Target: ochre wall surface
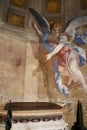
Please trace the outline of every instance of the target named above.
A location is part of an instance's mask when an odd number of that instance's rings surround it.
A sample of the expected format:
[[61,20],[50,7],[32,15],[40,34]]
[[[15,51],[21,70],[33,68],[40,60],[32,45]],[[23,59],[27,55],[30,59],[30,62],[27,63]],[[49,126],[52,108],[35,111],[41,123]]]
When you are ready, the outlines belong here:
[[[31,27],[32,17],[31,13],[26,10],[26,21],[26,30],[25,28],[21,30],[18,28],[14,27],[10,27],[6,24],[4,27],[3,22],[0,22],[0,109],[2,109],[4,105],[10,101],[15,102],[21,102],[19,101],[28,102],[34,102],[32,101],[38,102],[43,101],[48,102],[52,102],[57,104],[61,104],[64,108],[65,111],[64,114],[66,120],[69,124],[71,126],[76,119],[76,106],[79,99],[82,103],[83,107],[84,121],[85,126],[87,127],[87,93],[84,92],[82,87],[80,83],[76,82],[76,83],[72,81],[69,85],[68,82],[70,76],[64,69],[61,73],[62,79],[63,79],[63,83],[68,86],[70,92],[70,96],[65,96],[58,91],[55,84],[54,75],[54,71],[53,66],[55,58],[54,57],[49,61],[44,60],[47,53],[46,51],[43,47],[41,42],[39,41],[38,37],[35,32]],[[66,25],[67,21],[76,16],[83,15],[87,15],[87,9],[82,9],[81,6],[80,0],[66,0],[68,1],[62,4],[64,4],[64,8],[61,16],[64,23]],[[30,7],[37,9],[42,13],[46,15],[49,19],[49,20],[53,18],[57,19],[60,15],[45,14],[43,5],[43,1],[41,0],[38,3],[36,0],[32,0],[29,4],[27,8]],[[7,4],[7,0],[3,0],[3,1],[2,5],[0,2],[0,21],[4,21],[5,22],[6,11],[9,5]],[[85,79],[87,83],[87,63],[86,65],[81,68],[80,68],[85,78]],[[87,53],[87,44],[86,46],[82,46],[86,51]],[[17,12],[19,11],[18,9]]]
[[[37,102],[41,101],[52,102],[58,104],[62,104],[60,103],[61,101],[65,110],[64,114],[67,121],[71,126],[74,120],[75,122],[76,112],[76,106],[79,99],[82,103],[84,111],[84,118],[85,126],[87,123],[87,103],[86,99],[87,97],[87,93],[84,93],[83,88],[82,90],[81,84],[77,83],[76,83],[72,81],[70,85],[67,85],[69,77],[67,76],[70,76],[65,74],[67,74],[64,69],[62,74],[61,72],[63,81],[68,87],[71,94],[70,96],[65,96],[59,92],[56,88],[54,77],[53,63],[54,63],[55,58],[51,58],[53,59],[49,61],[46,61],[45,57],[47,53],[43,47],[41,42],[40,44],[39,41],[36,35],[36,34],[33,33],[28,40],[22,39],[19,38],[14,36],[7,33],[2,33],[0,32],[0,80],[0,105],[1,107],[11,100],[13,102],[18,102],[22,101],[27,102],[31,101],[31,102],[35,101]],[[87,80],[87,65],[85,65],[81,70],[84,75],[86,80]]]

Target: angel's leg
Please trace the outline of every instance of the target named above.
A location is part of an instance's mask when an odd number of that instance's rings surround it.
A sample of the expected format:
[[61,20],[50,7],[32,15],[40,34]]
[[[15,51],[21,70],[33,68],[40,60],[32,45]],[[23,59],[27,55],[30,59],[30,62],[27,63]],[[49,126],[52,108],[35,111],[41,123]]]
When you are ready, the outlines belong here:
[[68,88],[64,85],[63,85],[61,77],[58,70],[58,60],[55,60],[54,65],[54,66],[55,80],[57,89],[63,94],[67,96],[69,95],[69,93]]
[[71,84],[73,80],[70,74],[65,67],[63,67],[59,65],[58,68],[58,69],[60,73],[61,74],[65,77],[68,77],[67,85],[70,85]]
[[70,63],[70,67],[69,67],[71,71],[73,77],[74,75],[76,79],[77,77],[77,81],[78,79],[81,83],[85,91],[87,92],[87,85],[82,73],[79,68],[77,61],[77,59],[75,57]]
[[[69,93],[68,88],[64,85],[62,84],[62,80],[58,71],[58,62],[57,59],[54,63],[54,67],[55,79],[56,85],[58,90],[62,93],[67,96],[68,94],[69,96]],[[48,52],[52,52],[55,48],[55,46],[51,46],[48,42],[48,34],[46,34],[48,33],[44,34],[42,40],[43,38],[43,43],[42,41],[43,46]]]

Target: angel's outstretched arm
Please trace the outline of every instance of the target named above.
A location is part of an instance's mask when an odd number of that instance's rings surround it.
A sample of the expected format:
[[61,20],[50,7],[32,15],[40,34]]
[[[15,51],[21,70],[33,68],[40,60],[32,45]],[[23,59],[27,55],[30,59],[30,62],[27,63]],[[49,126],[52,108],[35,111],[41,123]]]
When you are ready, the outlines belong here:
[[43,34],[35,22],[33,22],[33,25],[32,23],[34,30],[35,28],[36,33],[38,34],[39,38],[42,38]]
[[52,57],[53,56],[59,52],[61,50],[65,43],[69,42],[68,41],[66,36],[62,36],[60,39],[59,43],[53,51],[47,55],[46,56],[46,60],[50,60]]
[[46,61],[49,60],[56,54],[61,50],[64,45],[65,44],[59,43],[61,44],[57,45],[55,49],[50,53],[46,55]]

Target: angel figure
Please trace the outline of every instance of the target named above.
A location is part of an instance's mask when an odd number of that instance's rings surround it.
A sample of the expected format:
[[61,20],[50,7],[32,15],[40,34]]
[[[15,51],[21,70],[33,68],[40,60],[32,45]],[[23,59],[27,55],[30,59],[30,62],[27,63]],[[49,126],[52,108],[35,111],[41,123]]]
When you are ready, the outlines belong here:
[[[62,79],[60,74],[58,68],[59,65],[67,69],[67,70],[72,77],[73,81],[74,80],[80,81],[85,92],[87,92],[87,85],[82,73],[79,68],[81,66],[85,64],[86,64],[86,55],[85,51],[81,48],[77,46],[71,46],[70,42],[71,43],[74,40],[78,40],[78,37],[76,37],[76,28],[81,27],[79,26],[87,24],[87,16],[83,16],[78,18],[76,18],[69,22],[68,27],[67,25],[65,29],[62,33],[61,31],[61,27],[62,28],[60,24],[56,23],[54,23],[50,26],[48,22],[43,15],[42,15],[37,11],[32,8],[29,9],[29,10],[33,15],[35,18],[37,22],[37,25],[34,21],[33,25],[34,29],[35,29],[39,36],[42,40],[42,43],[44,47],[48,52],[48,54],[46,56],[46,61],[51,59],[55,54],[56,56],[56,60],[54,62],[54,70],[55,80],[56,86],[59,91],[66,96],[68,96],[70,93],[67,86],[62,83]],[[86,45],[86,40],[85,41],[83,37],[79,37],[81,41],[81,42],[83,41]]]

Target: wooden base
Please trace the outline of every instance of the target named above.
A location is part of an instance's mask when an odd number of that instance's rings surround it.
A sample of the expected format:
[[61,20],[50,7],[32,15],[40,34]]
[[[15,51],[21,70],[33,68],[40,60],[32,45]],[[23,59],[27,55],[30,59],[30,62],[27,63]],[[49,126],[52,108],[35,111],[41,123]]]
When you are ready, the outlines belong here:
[[7,103],[4,108],[4,110],[9,110],[11,106],[12,111],[21,111],[34,110],[60,110],[62,107],[53,103],[43,102],[13,102],[11,103]]

